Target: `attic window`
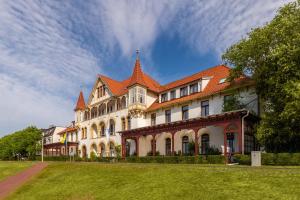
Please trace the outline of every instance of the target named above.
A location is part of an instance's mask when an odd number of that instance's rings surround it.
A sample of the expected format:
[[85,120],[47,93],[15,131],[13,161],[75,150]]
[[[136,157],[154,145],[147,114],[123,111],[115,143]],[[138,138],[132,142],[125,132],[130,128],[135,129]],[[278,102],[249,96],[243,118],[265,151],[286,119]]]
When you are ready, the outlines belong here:
[[225,83],[226,79],[227,78],[223,78],[219,80],[219,84],[221,84]]

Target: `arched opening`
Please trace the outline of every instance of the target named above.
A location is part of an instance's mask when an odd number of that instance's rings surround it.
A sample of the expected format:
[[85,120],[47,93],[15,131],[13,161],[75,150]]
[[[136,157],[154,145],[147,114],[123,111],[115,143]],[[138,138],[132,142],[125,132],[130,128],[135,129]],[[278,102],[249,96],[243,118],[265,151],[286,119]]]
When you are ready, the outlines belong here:
[[201,154],[206,154],[208,153],[209,143],[209,135],[207,134],[203,134],[201,137]]
[[91,117],[92,119],[97,117],[97,107],[93,107],[91,110]]
[[98,108],[98,115],[100,116],[105,115],[106,108],[106,104],[104,103],[102,103]]
[[110,119],[109,124],[109,134],[111,135],[115,135],[115,121],[112,119]]
[[126,107],[126,98],[124,95],[121,100],[121,109],[127,108]]
[[100,145],[100,155],[101,157],[105,157],[105,145],[106,144],[102,143]]
[[171,154],[171,139],[170,138],[166,138],[165,143],[165,155],[170,156]]
[[115,100],[110,100],[107,105],[107,113],[111,113],[115,111]]
[[86,158],[87,156],[86,146],[82,146],[82,158]]
[[119,97],[117,100],[117,110],[120,110],[121,108],[121,99]]
[[136,141],[133,139],[127,139],[126,142],[126,156],[132,156],[136,155]]
[[105,126],[104,122],[100,122],[100,135],[101,137],[105,136]]
[[91,148],[91,152],[93,152],[96,156],[98,152],[97,153],[97,148],[96,144],[92,144]]
[[96,124],[93,124],[91,128],[91,139],[97,138],[97,128]]
[[116,154],[115,150],[115,146],[113,142],[110,142],[109,146],[110,144],[110,157],[115,157],[115,152]]
[[183,136],[182,139],[182,154],[185,155],[189,154],[189,140],[188,136]]
[[87,109],[84,113],[84,120],[89,120],[89,117],[90,115],[88,110]]

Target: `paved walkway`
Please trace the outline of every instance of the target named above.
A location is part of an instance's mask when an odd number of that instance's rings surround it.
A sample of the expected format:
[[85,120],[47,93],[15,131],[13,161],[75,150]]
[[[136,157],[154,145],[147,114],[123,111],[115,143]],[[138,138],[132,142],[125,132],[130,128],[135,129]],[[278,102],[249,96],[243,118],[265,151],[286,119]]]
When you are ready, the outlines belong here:
[[25,170],[7,178],[0,182],[0,200],[5,198],[6,197],[15,190],[26,182],[32,177],[37,174],[44,169],[47,165],[46,163],[41,163],[36,164]]

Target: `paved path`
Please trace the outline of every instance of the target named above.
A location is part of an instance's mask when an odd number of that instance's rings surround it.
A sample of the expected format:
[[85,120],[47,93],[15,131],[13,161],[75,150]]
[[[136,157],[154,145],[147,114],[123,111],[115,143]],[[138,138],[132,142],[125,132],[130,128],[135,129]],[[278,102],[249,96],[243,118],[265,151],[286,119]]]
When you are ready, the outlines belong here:
[[25,170],[20,172],[15,175],[9,177],[0,182],[0,200],[5,198],[6,197],[15,190],[26,182],[32,177],[37,174],[44,169],[47,165],[46,163],[41,163],[36,164]]

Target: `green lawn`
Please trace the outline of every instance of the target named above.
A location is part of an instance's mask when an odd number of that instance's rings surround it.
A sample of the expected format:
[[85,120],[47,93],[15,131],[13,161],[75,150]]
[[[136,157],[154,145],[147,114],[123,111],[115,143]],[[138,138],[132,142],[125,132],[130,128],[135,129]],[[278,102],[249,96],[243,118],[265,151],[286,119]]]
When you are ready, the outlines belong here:
[[256,168],[236,166],[229,166],[215,165],[209,166],[205,165],[153,164],[112,164],[90,163],[50,163],[48,167],[37,177],[15,192],[9,199],[40,199],[44,200],[51,199],[70,199],[74,200],[85,199],[165,199],[171,200],[176,199],[253,199],[300,199],[300,167],[270,167]]
[[7,177],[17,173],[18,172],[23,170],[33,165],[33,162],[20,162],[4,161],[0,161],[0,181]]

